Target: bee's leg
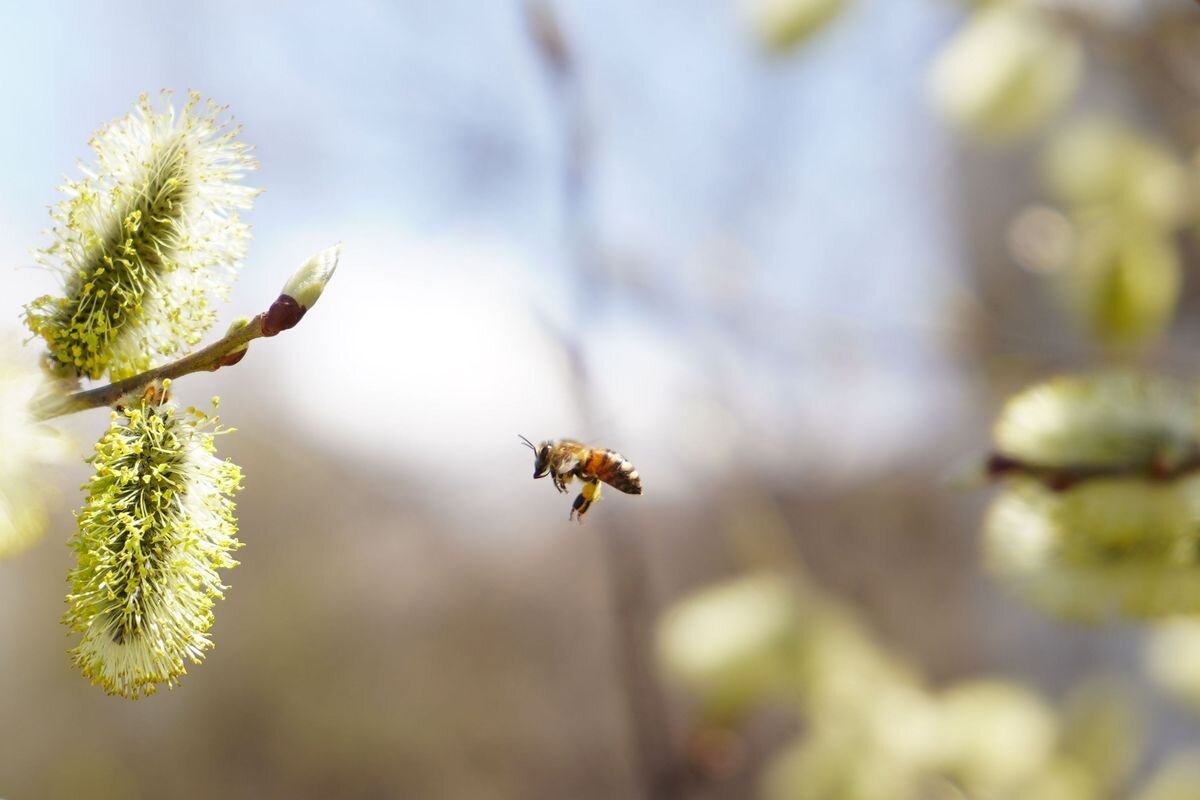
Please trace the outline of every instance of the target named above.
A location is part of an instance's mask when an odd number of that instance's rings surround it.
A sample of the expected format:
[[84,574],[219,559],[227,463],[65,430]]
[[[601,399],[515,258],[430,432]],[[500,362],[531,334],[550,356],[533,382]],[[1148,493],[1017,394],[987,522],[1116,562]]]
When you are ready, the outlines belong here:
[[582,524],[583,519],[583,515],[586,511],[589,504],[585,500],[582,493],[575,498],[572,508],[569,514],[569,520],[576,519]]
[[568,518],[577,518],[581,525],[583,521],[583,516],[589,509],[593,503],[599,500],[601,491],[599,480],[592,480],[585,483],[581,492],[574,501],[571,513]]

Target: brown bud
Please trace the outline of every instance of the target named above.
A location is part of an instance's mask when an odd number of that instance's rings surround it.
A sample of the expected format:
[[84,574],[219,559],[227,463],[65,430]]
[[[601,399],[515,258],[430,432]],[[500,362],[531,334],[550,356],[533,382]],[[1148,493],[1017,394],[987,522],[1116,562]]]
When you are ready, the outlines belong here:
[[269,337],[294,327],[304,315],[307,309],[302,306],[292,297],[282,293],[272,304],[263,319],[261,327],[263,335]]
[[222,357],[212,368],[213,371],[222,367],[235,365],[242,360],[248,351],[248,346],[241,349],[230,353]]
[[999,477],[1010,473],[1016,470],[1021,466],[1019,461],[1011,457],[1001,453],[992,453],[987,459],[985,466],[986,473],[990,477]]

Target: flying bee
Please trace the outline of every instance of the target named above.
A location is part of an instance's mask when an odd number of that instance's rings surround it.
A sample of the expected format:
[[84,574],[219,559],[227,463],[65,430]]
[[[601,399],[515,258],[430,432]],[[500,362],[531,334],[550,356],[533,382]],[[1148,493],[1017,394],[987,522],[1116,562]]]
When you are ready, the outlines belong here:
[[613,450],[588,447],[579,442],[565,439],[544,441],[536,446],[524,436],[518,436],[535,454],[535,467],[533,477],[538,479],[549,475],[556,489],[561,493],[568,492],[567,485],[576,477],[583,482],[582,492],[575,499],[569,517],[582,523],[584,515],[593,504],[600,499],[602,481],[624,493],[642,495],[642,486],[638,471],[628,459]]

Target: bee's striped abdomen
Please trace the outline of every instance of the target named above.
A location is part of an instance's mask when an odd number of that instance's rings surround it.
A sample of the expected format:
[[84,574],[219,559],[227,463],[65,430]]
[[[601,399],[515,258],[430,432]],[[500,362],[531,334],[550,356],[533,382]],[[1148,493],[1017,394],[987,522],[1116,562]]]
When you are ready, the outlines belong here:
[[642,488],[639,474],[631,462],[615,451],[594,449],[583,468],[602,481],[627,494],[642,494]]

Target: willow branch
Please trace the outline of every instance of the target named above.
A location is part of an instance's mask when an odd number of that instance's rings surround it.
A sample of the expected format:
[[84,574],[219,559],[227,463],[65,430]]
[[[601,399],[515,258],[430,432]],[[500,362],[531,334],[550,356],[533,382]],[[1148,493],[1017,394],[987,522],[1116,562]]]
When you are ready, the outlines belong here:
[[1096,464],[1073,464],[1049,465],[1028,461],[998,452],[988,456],[985,466],[987,477],[994,479],[1016,475],[1034,479],[1053,491],[1059,492],[1068,490],[1082,483],[1095,480],[1129,478],[1155,483],[1165,483],[1173,481],[1200,470],[1200,446],[1195,446],[1188,452],[1179,458],[1102,465]]
[[61,396],[44,397],[34,402],[33,414],[36,419],[45,420],[98,407],[115,405],[121,398],[160,380],[177,378],[200,371],[214,371],[222,367],[236,364],[246,353],[248,344],[255,339],[273,336],[294,326],[308,310],[289,295],[281,294],[267,312],[258,314],[247,323],[230,331],[221,339],[176,361],[110,384]]

